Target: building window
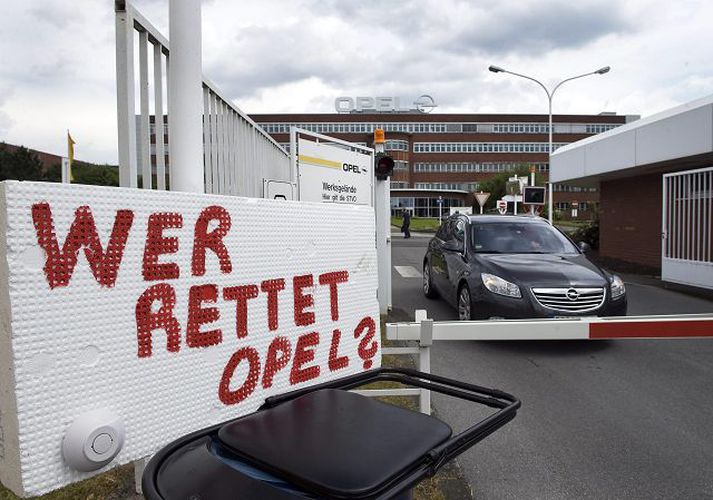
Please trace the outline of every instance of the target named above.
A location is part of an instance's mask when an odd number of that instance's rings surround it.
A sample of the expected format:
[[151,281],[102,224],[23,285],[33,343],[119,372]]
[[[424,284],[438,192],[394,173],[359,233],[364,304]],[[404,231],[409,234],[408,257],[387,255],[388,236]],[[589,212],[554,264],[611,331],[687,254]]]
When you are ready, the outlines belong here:
[[386,140],[383,148],[387,151],[409,151],[409,146],[408,141],[402,140]]
[[391,189],[406,189],[410,186],[408,182],[400,181],[391,181],[390,186]]
[[596,134],[604,132],[620,126],[619,124],[586,124],[586,133],[591,134]]
[[409,169],[409,165],[407,161],[399,160],[395,160],[394,163],[394,171],[408,171]]

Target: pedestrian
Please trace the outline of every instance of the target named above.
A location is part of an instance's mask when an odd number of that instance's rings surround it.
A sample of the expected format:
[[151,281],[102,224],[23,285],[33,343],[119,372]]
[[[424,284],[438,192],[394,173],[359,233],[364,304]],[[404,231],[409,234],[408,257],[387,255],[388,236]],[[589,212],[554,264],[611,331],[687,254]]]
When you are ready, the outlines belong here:
[[410,223],[411,217],[410,213],[408,210],[404,210],[403,215],[403,220],[402,227],[401,229],[404,234],[404,238],[409,238],[411,237],[409,227],[410,227]]

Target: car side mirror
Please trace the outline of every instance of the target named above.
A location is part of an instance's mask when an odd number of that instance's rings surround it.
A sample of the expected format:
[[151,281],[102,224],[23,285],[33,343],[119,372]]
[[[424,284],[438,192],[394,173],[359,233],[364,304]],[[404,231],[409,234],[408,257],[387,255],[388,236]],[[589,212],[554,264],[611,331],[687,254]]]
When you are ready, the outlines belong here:
[[454,240],[448,240],[450,241],[446,241],[443,245],[443,249],[448,251],[461,252],[462,250],[462,242],[461,242]]
[[591,248],[589,244],[583,241],[582,241],[578,243],[578,246],[582,253],[586,254],[586,253],[590,252]]

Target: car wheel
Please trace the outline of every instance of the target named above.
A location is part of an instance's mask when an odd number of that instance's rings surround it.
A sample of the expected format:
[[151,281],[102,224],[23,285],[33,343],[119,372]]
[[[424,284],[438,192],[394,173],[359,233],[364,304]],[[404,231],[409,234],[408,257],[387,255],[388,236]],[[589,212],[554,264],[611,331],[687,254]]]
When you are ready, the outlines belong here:
[[423,268],[423,289],[424,295],[428,298],[436,298],[438,295],[436,291],[433,287],[431,278],[432,274],[430,263],[426,261]]
[[459,320],[473,320],[473,307],[472,303],[470,290],[467,284],[463,284],[460,288],[458,294],[458,301],[457,305]]

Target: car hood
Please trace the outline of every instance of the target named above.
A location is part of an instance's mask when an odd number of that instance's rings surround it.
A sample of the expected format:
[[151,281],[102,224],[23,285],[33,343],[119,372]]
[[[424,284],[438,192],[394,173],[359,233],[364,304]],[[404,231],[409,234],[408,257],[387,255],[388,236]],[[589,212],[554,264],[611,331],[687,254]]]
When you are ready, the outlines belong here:
[[606,286],[608,281],[603,271],[587,259],[584,255],[542,254],[476,254],[476,258],[480,260],[483,266],[483,271],[495,274],[509,281],[529,286]]

